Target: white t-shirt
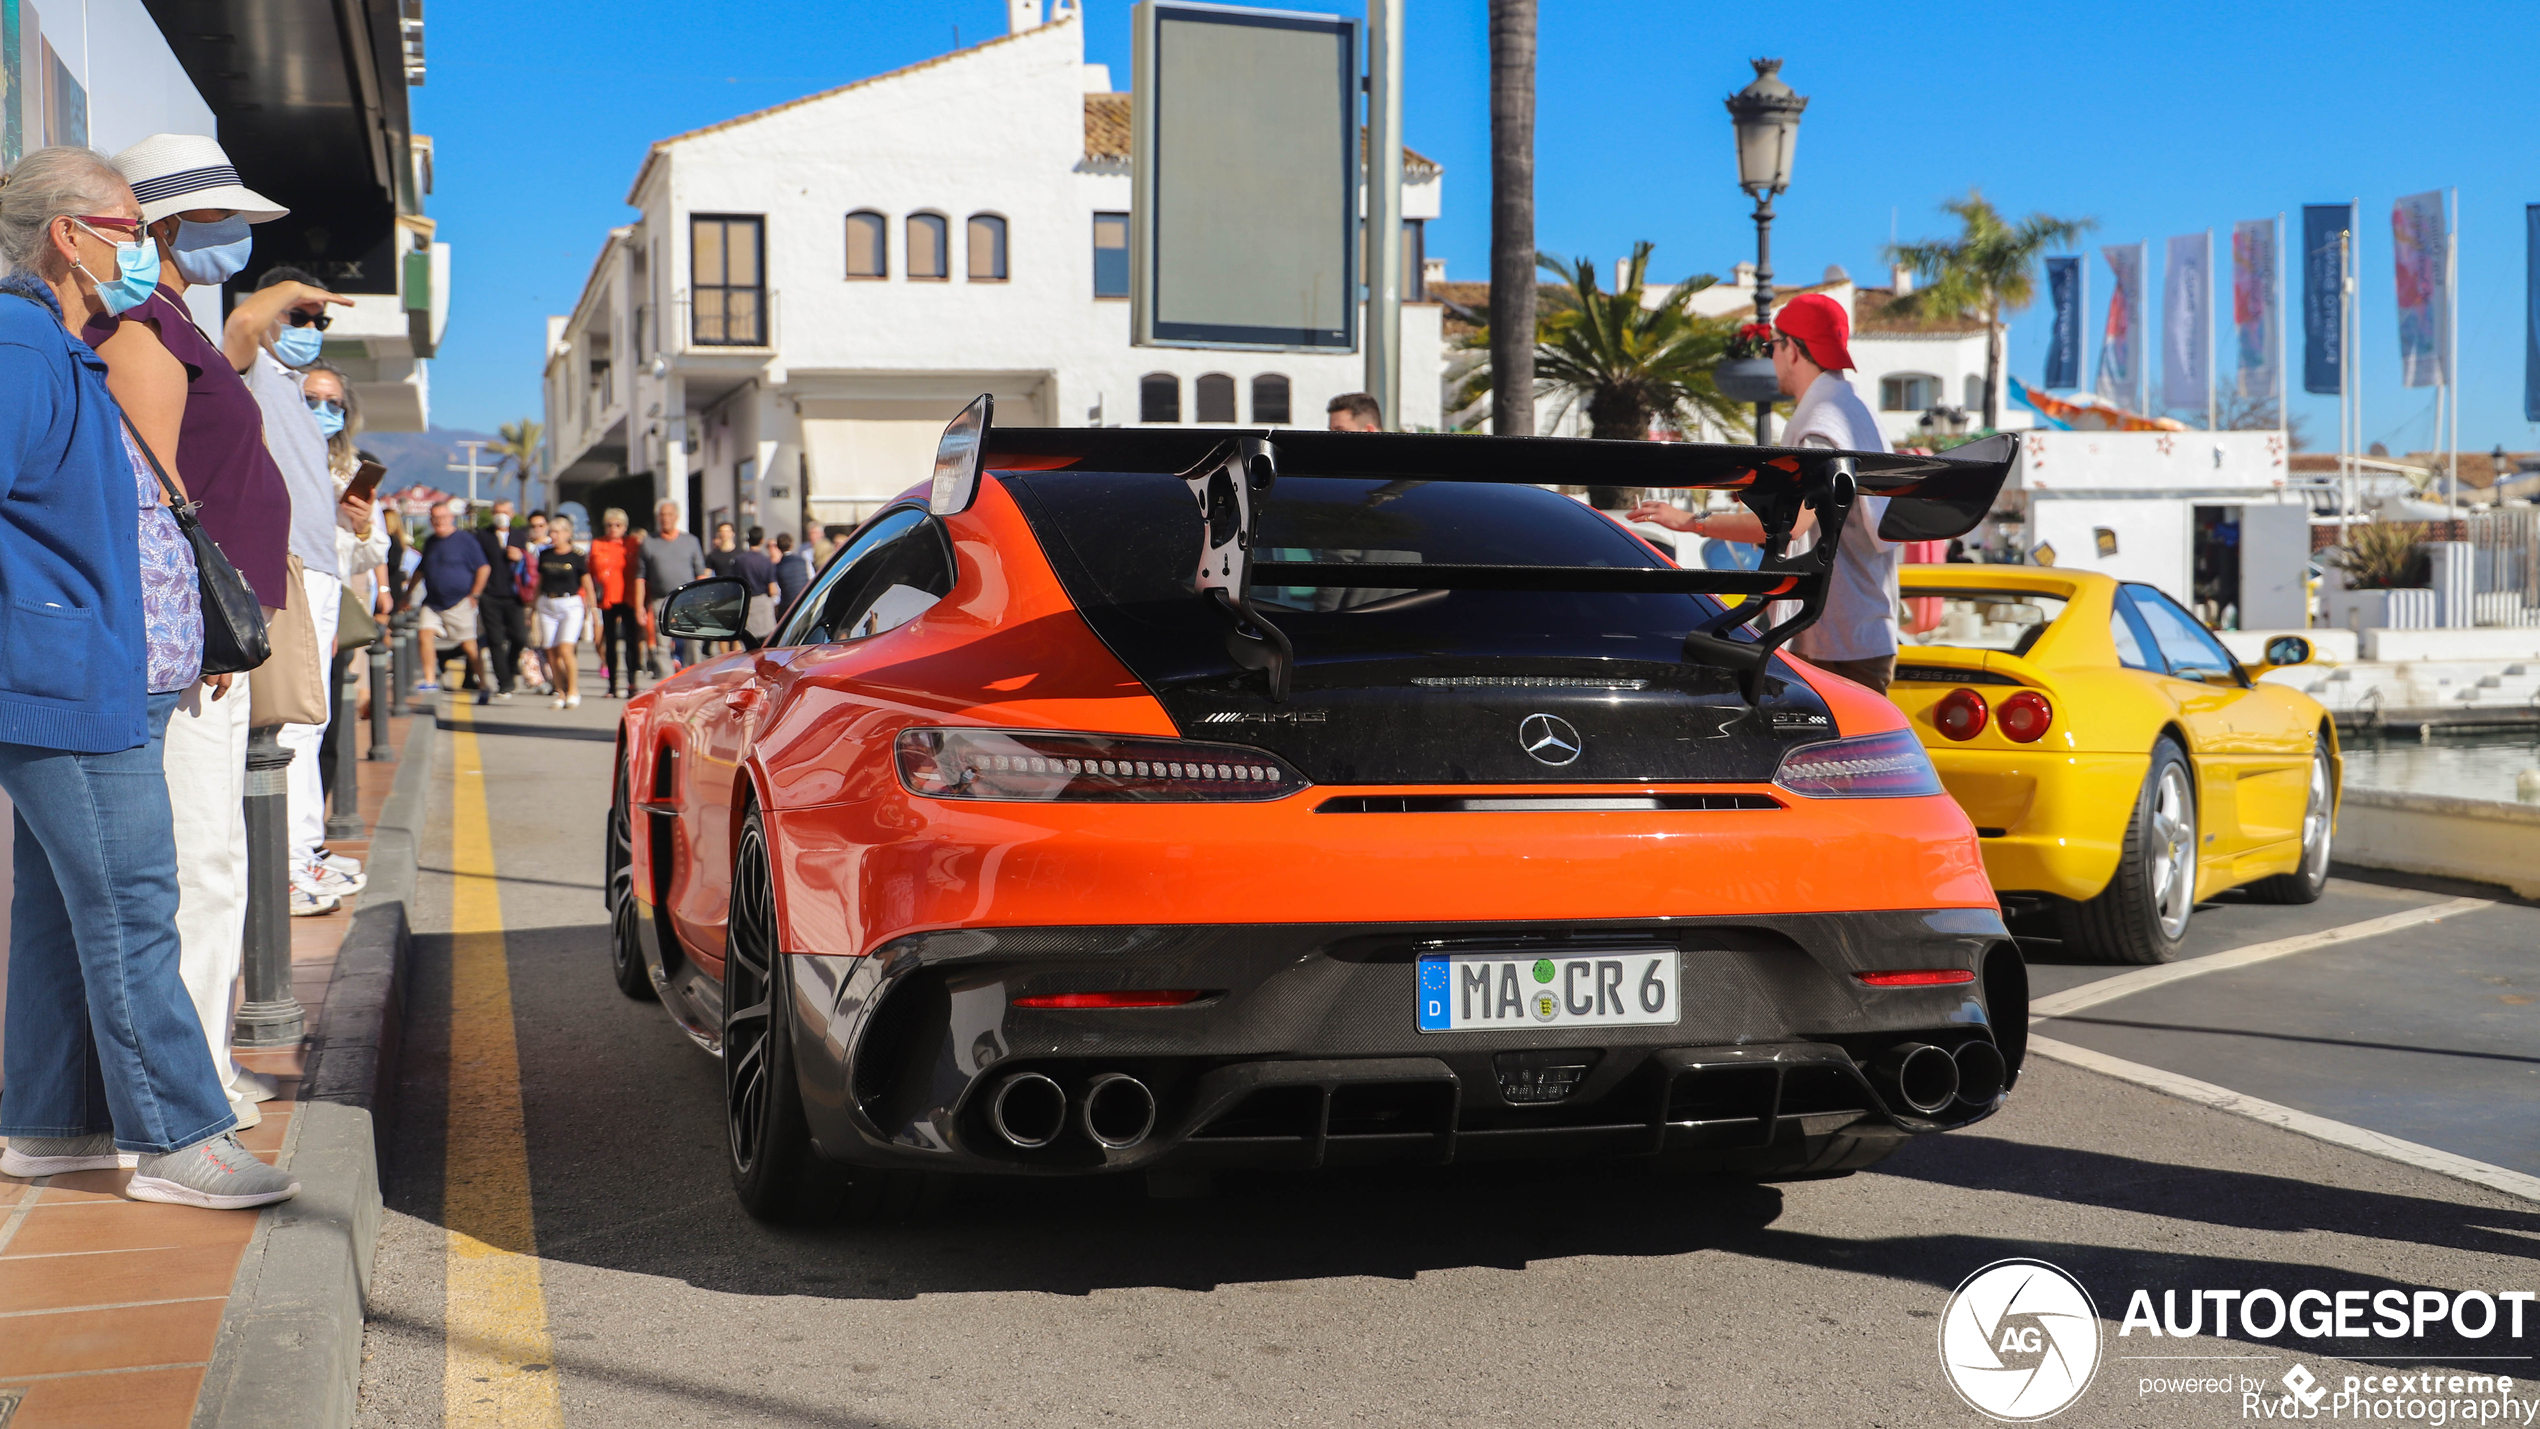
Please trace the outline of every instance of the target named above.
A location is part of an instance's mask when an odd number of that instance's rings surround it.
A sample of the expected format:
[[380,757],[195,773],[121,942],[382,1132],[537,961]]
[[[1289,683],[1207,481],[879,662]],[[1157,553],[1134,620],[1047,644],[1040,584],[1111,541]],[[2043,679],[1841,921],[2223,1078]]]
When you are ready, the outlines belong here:
[[325,437],[306,405],[301,375],[260,350],[245,377],[262,413],[265,442],[284,479],[290,497],[291,520],[287,550],[299,556],[307,570],[345,579],[336,541],[338,489],[330,471]]
[[[1899,649],[1898,621],[1900,544],[1881,541],[1876,534],[1888,503],[1886,497],[1864,496],[1856,499],[1846,524],[1822,613],[1816,623],[1791,640],[1792,651],[1806,659],[1851,660],[1893,655]],[[1783,440],[1784,445],[1878,452],[1889,450],[1871,412],[1841,375],[1823,372],[1794,406]],[[1794,552],[1814,548],[1815,532],[1790,544]]]

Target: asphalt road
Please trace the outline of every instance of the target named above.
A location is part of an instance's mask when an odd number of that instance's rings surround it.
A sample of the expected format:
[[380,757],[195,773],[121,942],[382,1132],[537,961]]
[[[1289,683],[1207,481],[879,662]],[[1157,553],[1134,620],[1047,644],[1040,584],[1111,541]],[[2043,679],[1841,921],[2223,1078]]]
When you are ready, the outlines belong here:
[[[2438,1323],[2417,1339],[2117,1335],[2131,1292],[2213,1288],[2539,1290],[2540,1203],[2278,1129],[2052,1061],[2033,1059],[2007,1111],[1972,1131],[1920,1140],[1874,1171],[1836,1180],[1753,1188],[1597,1166],[1253,1178],[1197,1200],[1149,1200],[1138,1185],[964,1186],[906,1219],[787,1232],[745,1218],[725,1179],[718,1067],[663,1018],[610,986],[598,878],[612,701],[574,711],[519,704],[474,711],[499,898],[536,1260],[517,1318],[541,1317],[553,1351],[546,1399],[496,1405],[450,1322],[458,1242],[444,1216],[486,1173],[456,1187],[448,1127],[484,1124],[452,1110],[452,1048],[478,1088],[480,1029],[452,1028],[452,740],[441,741],[433,834],[425,842],[416,976],[358,1422],[365,1426],[501,1423],[964,1426],[1159,1424],[1959,1425],[1984,1422],[1952,1395],[1936,1343],[1949,1291],[1982,1265],[2009,1257],[2043,1258],[2080,1277],[2102,1317],[2098,1374],[2056,1424],[2207,1425],[2243,1419],[2242,1381],[2275,1394],[2296,1363],[2322,1380],[2429,1366],[2530,1376],[2540,1329],[2468,1339]],[[2042,1026],[2043,1034],[2492,1162],[2538,1171],[2540,909],[2508,905],[2136,994]],[[2356,922],[2448,896],[2343,880],[2311,908],[2216,904],[2198,913],[2199,955]],[[2034,946],[2041,995],[2116,971],[2063,965]],[[2228,1376],[2233,1394],[2145,1393],[2146,1379]]]

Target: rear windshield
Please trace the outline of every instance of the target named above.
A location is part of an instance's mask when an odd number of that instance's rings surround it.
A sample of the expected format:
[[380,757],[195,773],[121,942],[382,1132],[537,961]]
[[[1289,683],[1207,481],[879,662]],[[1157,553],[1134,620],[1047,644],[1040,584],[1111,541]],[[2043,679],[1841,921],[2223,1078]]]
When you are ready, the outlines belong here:
[[1905,644],[1995,650],[2024,656],[2062,612],[2066,601],[2044,593],[1998,590],[1953,590],[1922,587],[1905,590],[1902,640]]

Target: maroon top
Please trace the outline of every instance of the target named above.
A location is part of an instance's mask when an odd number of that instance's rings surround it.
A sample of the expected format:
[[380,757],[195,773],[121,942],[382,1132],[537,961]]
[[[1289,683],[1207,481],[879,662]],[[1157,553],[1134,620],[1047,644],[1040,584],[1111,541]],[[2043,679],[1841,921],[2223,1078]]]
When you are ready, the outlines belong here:
[[117,321],[147,320],[188,373],[188,390],[176,456],[178,470],[203,527],[268,608],[283,608],[292,597],[286,562],[290,522],[289,490],[264,441],[261,409],[245,381],[218,345],[201,333],[180,297],[163,285],[148,301],[116,318],[93,318],[82,334],[93,347],[110,338]]

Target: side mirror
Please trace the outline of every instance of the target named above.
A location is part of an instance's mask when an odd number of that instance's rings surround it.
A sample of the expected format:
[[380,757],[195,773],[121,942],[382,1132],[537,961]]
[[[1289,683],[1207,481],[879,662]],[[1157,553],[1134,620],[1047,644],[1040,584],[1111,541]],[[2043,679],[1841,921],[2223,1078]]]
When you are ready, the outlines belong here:
[[750,590],[742,580],[725,577],[708,577],[680,587],[667,599],[660,621],[660,633],[663,637],[715,641],[744,639]]
[[2310,663],[2315,658],[2315,648],[2307,638],[2294,635],[2280,635],[2269,640],[2264,650],[2264,661],[2267,668],[2298,666]]

